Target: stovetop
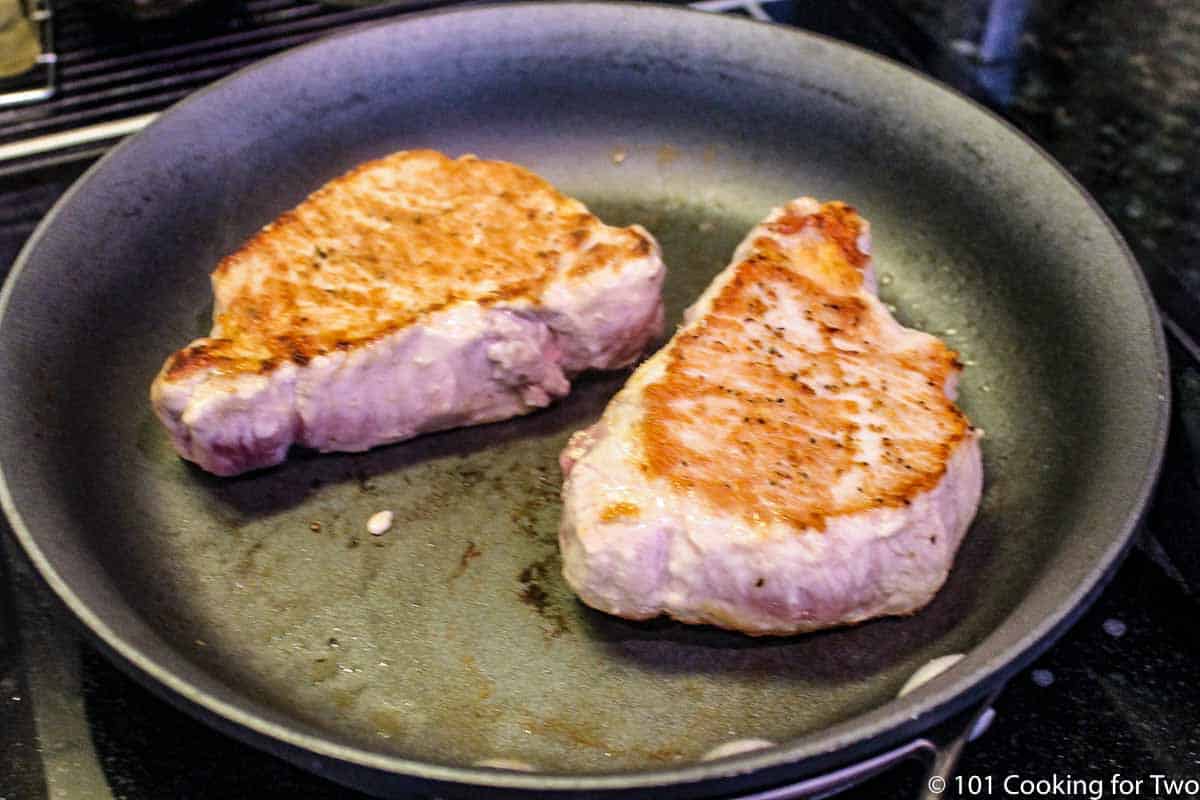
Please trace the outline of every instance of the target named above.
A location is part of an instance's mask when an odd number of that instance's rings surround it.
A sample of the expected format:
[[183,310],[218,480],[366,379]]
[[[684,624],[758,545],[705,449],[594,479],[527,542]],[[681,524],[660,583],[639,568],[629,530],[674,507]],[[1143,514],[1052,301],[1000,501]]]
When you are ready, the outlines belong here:
[[[1136,547],[1091,610],[1047,653],[1013,679],[994,705],[996,717],[989,730],[966,748],[957,772],[966,780],[944,796],[1084,796],[1101,780],[1104,797],[1188,796],[1165,783],[1200,778],[1200,640],[1193,636],[1200,605],[1200,469],[1200,363],[1194,343],[1200,324],[1200,7],[1187,0],[1130,3],[1119,0],[993,0],[989,2],[784,0],[760,3],[716,0],[700,5],[716,12],[745,14],[828,33],[924,70],[1001,112],[1050,151],[1095,196],[1125,235],[1150,278],[1170,331],[1175,416],[1164,474]],[[24,563],[10,537],[0,536],[0,579],[10,587],[0,602],[0,800],[91,798],[354,797],[358,795],[232,740],[178,711],[120,673],[79,636],[74,623]],[[91,124],[152,114],[183,94],[246,62],[334,28],[407,11],[403,7],[335,8],[282,0],[245,0],[235,20],[208,24],[255,48],[218,59],[204,43],[180,43],[181,33],[160,22],[138,34],[90,13],[84,0],[62,0],[59,9],[71,35],[93,49],[65,60],[57,110],[0,113],[0,145]],[[86,144],[38,150],[38,158],[0,163],[0,265],[5,271],[37,221],[111,139],[102,137]],[[160,53],[156,68],[196,56],[201,66],[167,85],[121,77],[113,58]],[[923,773],[915,766],[900,767],[841,796],[856,799],[916,798]],[[67,102],[100,81],[110,81],[85,101]],[[1112,781],[1116,775],[1144,781],[1138,791]],[[137,103],[111,111],[102,102],[114,97]],[[72,85],[71,64],[92,65],[74,75],[94,81]],[[986,24],[989,9],[1014,24]],[[92,115],[74,124],[63,115],[86,112]],[[279,37],[266,28],[285,25]]]

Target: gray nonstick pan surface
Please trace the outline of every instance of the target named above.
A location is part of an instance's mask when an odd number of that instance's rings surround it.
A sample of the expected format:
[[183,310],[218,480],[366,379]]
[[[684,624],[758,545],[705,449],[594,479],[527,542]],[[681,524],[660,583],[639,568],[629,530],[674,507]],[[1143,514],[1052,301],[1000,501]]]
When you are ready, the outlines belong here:
[[[108,653],[154,689],[222,728],[317,771],[384,795],[419,789],[445,794],[703,796],[783,782],[898,743],[985,695],[1075,619],[1123,555],[1157,472],[1168,412],[1165,355],[1156,316],[1137,267],[1101,213],[1061,170],[1012,129],[952,92],[882,59],[820,37],[753,22],[652,5],[550,4],[448,9],[362,29],[271,58],[187,100],[97,164],[48,216],[23,253],[4,290],[0,315],[0,456],[4,509],[33,564]],[[920,614],[797,638],[761,639],[662,621],[633,623],[592,612],[573,599],[558,572],[559,452],[569,434],[593,421],[628,373],[583,376],[567,400],[520,420],[439,434],[357,455],[297,454],[283,466],[235,479],[215,479],[175,457],[148,404],[148,386],[166,355],[209,329],[209,273],[220,257],[320,184],[366,159],[417,146],[511,160],[536,170],[614,224],[642,223],[661,240],[670,272],[665,295],[672,322],[727,261],[737,240],[772,207],[800,194],[850,201],[871,221],[882,296],[906,323],[943,336],[967,362],[960,402],[985,433],[986,496],[944,591]],[[893,699],[906,678],[928,659],[961,651],[965,660],[904,700]],[[751,736],[779,746],[719,761],[699,761],[713,746]],[[368,516],[391,508],[397,524],[381,537],[366,534]],[[471,766],[498,757],[532,764],[530,774]]]

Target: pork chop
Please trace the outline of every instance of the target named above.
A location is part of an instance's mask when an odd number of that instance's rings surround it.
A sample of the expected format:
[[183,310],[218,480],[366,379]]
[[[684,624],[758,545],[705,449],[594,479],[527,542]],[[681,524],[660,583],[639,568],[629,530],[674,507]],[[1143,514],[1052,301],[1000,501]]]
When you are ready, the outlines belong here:
[[899,325],[875,295],[867,223],[845,204],[800,198],[771,213],[739,246],[732,261],[686,314],[685,323],[665,347],[639,367],[593,427],[575,434],[562,455],[564,511],[559,534],[566,580],[586,604],[632,620],[667,614],[683,622],[711,624],[756,635],[796,633],[888,615],[910,614],[924,606],[942,585],[980,500],[983,473],[977,433],[953,401],[960,362],[938,338]]
[[569,378],[586,369],[611,369],[629,364],[661,333],[663,268],[658,245],[643,228],[604,226],[584,205],[518,165],[467,156],[454,160],[434,151],[405,151],[365,164],[322,187],[221,262],[211,277],[215,299],[213,331],[169,357],[151,387],[152,404],[181,456],[220,476],[280,463],[293,443],[323,451],[357,451],[441,429],[504,419],[544,406],[569,392]]

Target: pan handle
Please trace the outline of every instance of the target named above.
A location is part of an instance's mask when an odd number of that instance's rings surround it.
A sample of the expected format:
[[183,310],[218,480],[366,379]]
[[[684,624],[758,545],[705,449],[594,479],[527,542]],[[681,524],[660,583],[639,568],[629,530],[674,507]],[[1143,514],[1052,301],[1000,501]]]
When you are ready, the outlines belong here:
[[738,800],[820,800],[843,792],[911,758],[919,758],[927,765],[918,800],[941,800],[966,743],[976,738],[986,730],[995,714],[990,704],[999,693],[998,689],[979,705],[952,718],[935,729],[906,744],[838,770],[792,784],[741,796]]
[[999,688],[972,712],[966,714],[967,724],[963,727],[956,729],[957,733],[934,746],[932,761],[928,765],[921,784],[918,796],[919,800],[941,800],[950,783],[965,745],[982,735],[990,726],[995,716],[992,704],[1000,692]]

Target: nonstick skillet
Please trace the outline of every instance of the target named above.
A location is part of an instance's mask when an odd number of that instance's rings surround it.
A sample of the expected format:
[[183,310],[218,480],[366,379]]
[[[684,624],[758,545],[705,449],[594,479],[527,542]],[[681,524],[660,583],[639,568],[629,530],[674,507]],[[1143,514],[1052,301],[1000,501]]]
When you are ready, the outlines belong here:
[[[902,744],[984,697],[1061,633],[1096,594],[1125,551],[1158,470],[1168,411],[1164,348],[1155,312],[1138,269],[1105,217],[1061,169],[1005,123],[910,70],[822,37],[739,19],[652,5],[530,4],[444,10],[356,30],[260,63],[185,101],[97,164],[57,205],[23,251],[0,300],[0,462],[4,508],[28,557],[105,652],[149,686],[212,724],[311,769],[379,794],[713,796],[780,785]],[[967,362],[960,402],[985,433],[986,498],[944,590],[919,614],[798,638],[760,639],[666,622],[632,623],[589,611],[571,597],[558,573],[558,453],[569,433],[593,421],[626,374],[585,376],[556,407],[510,422],[439,434],[357,455],[297,454],[281,468],[218,480],[177,459],[149,409],[147,387],[167,354],[209,328],[209,272],[220,257],[320,184],[370,157],[417,146],[512,160],[538,171],[613,224],[643,223],[662,241],[670,273],[665,297],[673,320],[725,263],[739,237],[771,207],[802,193],[852,202],[871,222],[882,295],[905,323],[942,335]],[[923,662],[955,652],[965,659],[899,701],[896,691]],[[752,737],[775,747],[703,762],[713,747]],[[365,520],[381,508],[395,511],[396,526],[380,538],[366,534]],[[495,758],[524,763],[532,772],[478,766]]]

